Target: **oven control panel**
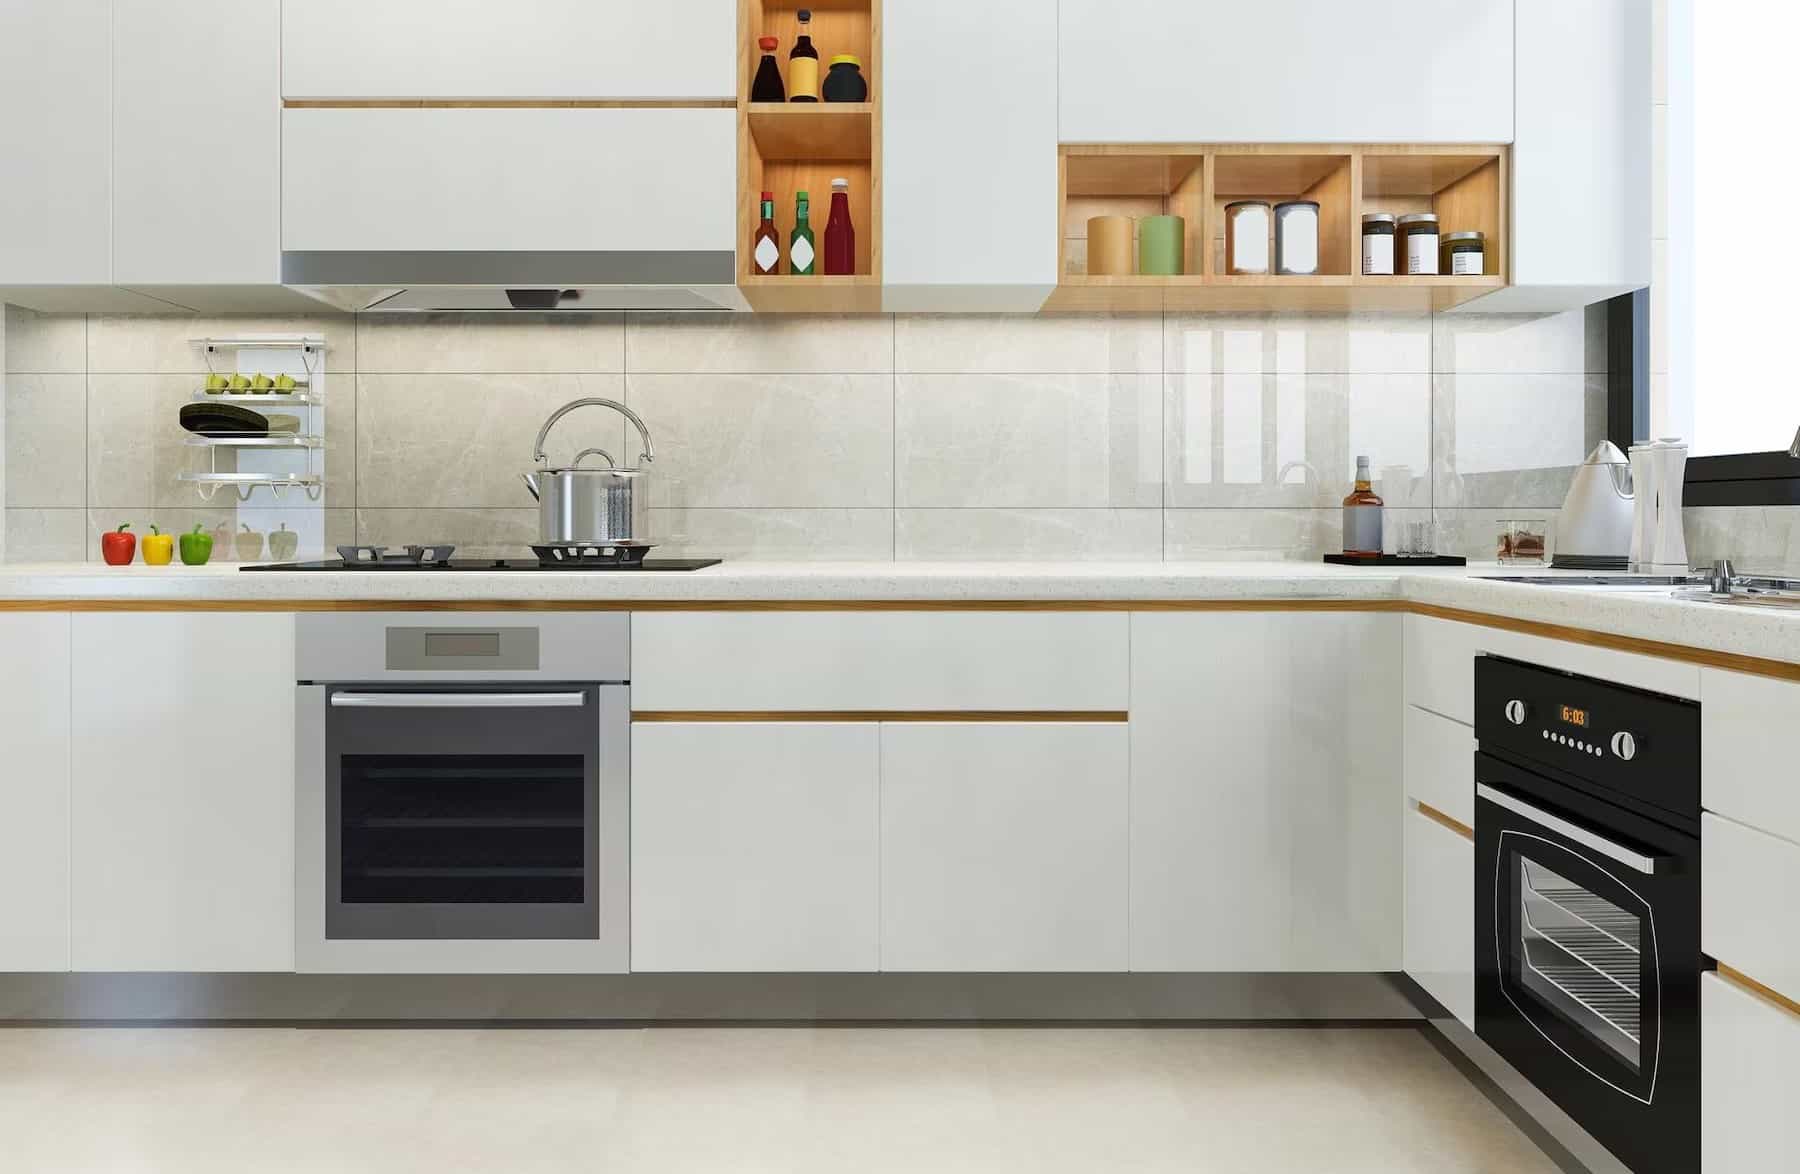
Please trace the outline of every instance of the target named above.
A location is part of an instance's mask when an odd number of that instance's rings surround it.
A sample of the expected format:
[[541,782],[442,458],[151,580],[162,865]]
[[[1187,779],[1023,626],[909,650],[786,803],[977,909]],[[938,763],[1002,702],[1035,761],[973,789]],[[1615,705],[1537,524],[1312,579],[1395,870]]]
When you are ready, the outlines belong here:
[[1699,818],[1699,706],[1694,702],[1492,656],[1476,658],[1476,733],[1482,748],[1541,763],[1590,784],[1623,793],[1686,818]]

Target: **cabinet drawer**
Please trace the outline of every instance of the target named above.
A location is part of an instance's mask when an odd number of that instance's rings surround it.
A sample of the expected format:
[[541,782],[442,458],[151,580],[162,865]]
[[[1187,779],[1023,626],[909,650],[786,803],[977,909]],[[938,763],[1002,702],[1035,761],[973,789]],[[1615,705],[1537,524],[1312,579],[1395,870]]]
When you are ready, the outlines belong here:
[[1702,816],[1702,949],[1706,954],[1792,999],[1800,1000],[1800,909],[1793,901],[1800,889],[1800,845],[1708,813]]
[[289,252],[524,251],[730,251],[734,249],[735,111],[724,109],[339,109],[289,108],[282,116],[282,250]]
[[1405,913],[1404,970],[1472,1031],[1474,1027],[1474,843],[1425,815],[1409,803],[1405,819]]
[[1489,629],[1427,617],[1410,615],[1405,618],[1405,698],[1407,703],[1472,727],[1474,717],[1473,661],[1483,650]]
[[638,711],[1124,711],[1128,701],[1128,614],[871,612],[729,613],[633,613],[633,708]]
[[1800,789],[1787,784],[1774,764],[1800,761],[1800,684],[1707,668],[1701,673],[1702,727],[1702,807],[1751,826],[1800,843]]
[[1407,705],[1404,716],[1404,773],[1406,793],[1410,799],[1430,806],[1467,826],[1473,827],[1474,818],[1473,765],[1475,742],[1471,728],[1415,706]]
[[1702,1054],[1702,1167],[1708,1172],[1773,1171],[1792,1168],[1795,1153],[1800,1153],[1800,1116],[1794,1112],[1793,1091],[1800,1083],[1800,1017],[1712,973],[1701,978]]

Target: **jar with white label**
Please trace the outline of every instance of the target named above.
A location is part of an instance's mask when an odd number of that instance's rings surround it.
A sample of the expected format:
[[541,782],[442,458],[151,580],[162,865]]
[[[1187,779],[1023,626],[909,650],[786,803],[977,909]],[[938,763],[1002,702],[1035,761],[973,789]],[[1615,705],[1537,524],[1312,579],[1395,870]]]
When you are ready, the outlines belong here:
[[1373,213],[1363,216],[1362,235],[1362,246],[1363,250],[1362,273],[1366,275],[1395,275],[1395,253],[1396,217],[1389,213]]
[[1446,235],[1443,239],[1442,249],[1444,270],[1454,276],[1477,276],[1485,274],[1485,238],[1482,232],[1460,232]]
[[1316,275],[1319,271],[1320,249],[1320,205],[1312,201],[1292,201],[1277,204],[1274,209],[1275,239],[1275,273],[1282,275]]
[[1435,275],[1439,273],[1439,253],[1440,245],[1438,217],[1432,213],[1419,213],[1402,216],[1398,222],[1398,234],[1403,243],[1407,275]]
[[1271,265],[1271,232],[1272,210],[1270,203],[1259,201],[1238,201],[1227,205],[1225,211],[1226,273],[1232,275],[1269,274]]

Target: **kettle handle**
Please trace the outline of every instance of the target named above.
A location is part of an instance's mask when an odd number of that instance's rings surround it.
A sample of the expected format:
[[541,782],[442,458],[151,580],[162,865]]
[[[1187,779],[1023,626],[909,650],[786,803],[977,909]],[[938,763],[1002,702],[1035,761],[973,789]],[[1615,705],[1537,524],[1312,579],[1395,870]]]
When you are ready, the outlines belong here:
[[538,435],[534,447],[534,461],[541,464],[547,461],[544,444],[553,426],[564,416],[575,409],[586,406],[600,406],[614,409],[626,417],[636,428],[642,440],[641,462],[645,464],[653,463],[654,457],[651,439],[645,424],[637,414],[623,404],[613,400],[599,397],[587,397],[571,401],[556,409],[545,422]]

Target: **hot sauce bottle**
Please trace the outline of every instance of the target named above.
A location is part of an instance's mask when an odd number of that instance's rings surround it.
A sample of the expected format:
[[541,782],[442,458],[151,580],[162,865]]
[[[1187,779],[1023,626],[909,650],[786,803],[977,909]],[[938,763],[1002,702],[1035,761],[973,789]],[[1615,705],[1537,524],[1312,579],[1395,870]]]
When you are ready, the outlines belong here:
[[835,177],[832,182],[832,194],[824,241],[824,274],[829,275],[851,275],[855,273],[856,257],[855,233],[848,202],[848,179]]
[[761,276],[778,273],[781,252],[778,235],[774,221],[774,193],[766,190],[760,193],[760,222],[754,233],[752,245],[752,254],[755,272]]

